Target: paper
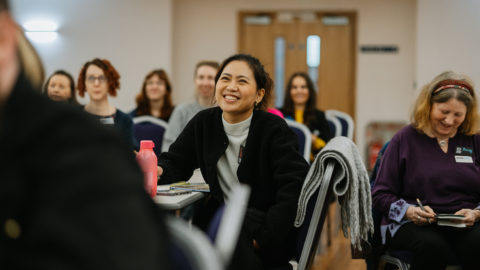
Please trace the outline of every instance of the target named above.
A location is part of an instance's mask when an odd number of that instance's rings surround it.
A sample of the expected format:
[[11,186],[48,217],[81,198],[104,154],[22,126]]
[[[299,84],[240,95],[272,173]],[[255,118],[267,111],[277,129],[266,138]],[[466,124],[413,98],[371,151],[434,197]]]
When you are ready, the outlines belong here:
[[201,192],[210,192],[209,185],[205,183],[175,183],[177,184],[173,184],[169,187],[173,190],[183,190]]

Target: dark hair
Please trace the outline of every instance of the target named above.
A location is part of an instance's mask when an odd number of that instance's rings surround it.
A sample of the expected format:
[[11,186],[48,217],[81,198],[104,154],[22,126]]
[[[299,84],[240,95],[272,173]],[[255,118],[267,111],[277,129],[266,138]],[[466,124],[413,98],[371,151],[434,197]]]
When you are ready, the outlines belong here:
[[257,87],[257,91],[261,89],[265,89],[265,93],[263,99],[256,105],[256,109],[266,110],[268,101],[272,93],[273,85],[273,81],[265,70],[264,67],[258,59],[250,55],[244,54],[236,54],[224,60],[219,69],[215,77],[215,87],[224,69],[230,62],[237,61],[241,61],[246,62],[251,69],[254,75]]
[[70,104],[75,104],[75,105],[79,104],[76,98],[75,91],[75,84],[72,75],[64,70],[57,70],[50,75],[46,81],[44,85],[43,91],[44,95],[47,95],[48,97],[48,86],[52,77],[56,75],[61,75],[65,76],[69,80],[70,86],[70,92],[71,96],[68,100],[67,102]]
[[111,65],[110,61],[103,59],[96,58],[92,60],[85,63],[82,68],[79,75],[78,80],[78,91],[80,96],[83,97],[86,91],[85,81],[86,79],[86,70],[90,65],[94,65],[102,69],[107,79],[108,89],[108,93],[112,96],[116,96],[117,92],[116,90],[120,88],[120,84],[119,80],[120,76],[116,69]]
[[159,79],[165,82],[166,91],[163,102],[163,105],[161,109],[161,118],[167,121],[172,113],[174,107],[171,100],[171,84],[169,80],[166,72],[162,69],[156,69],[147,74],[143,82],[141,92],[137,95],[136,99],[137,107],[137,116],[144,115],[151,115],[150,107],[150,103],[146,93],[146,85],[148,80],[155,75],[158,75]]
[[316,103],[316,93],[314,85],[308,74],[304,72],[296,72],[291,75],[288,81],[285,91],[284,102],[282,109],[284,114],[294,116],[295,110],[294,103],[290,93],[292,88],[293,80],[297,77],[301,77],[305,79],[309,94],[309,97],[306,104],[303,117],[306,124],[315,117]]
[[0,0],[0,11],[9,10],[9,5],[7,0]]
[[206,60],[205,61],[201,61],[197,63],[195,69],[194,73],[194,77],[198,76],[197,75],[197,72],[200,67],[205,66],[209,66],[217,70],[218,70],[220,66],[218,62],[214,61],[210,61]]

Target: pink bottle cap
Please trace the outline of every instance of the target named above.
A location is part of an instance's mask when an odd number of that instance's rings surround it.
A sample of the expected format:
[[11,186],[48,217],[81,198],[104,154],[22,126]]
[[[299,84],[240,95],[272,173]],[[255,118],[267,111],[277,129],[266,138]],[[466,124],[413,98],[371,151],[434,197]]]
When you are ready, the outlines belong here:
[[141,140],[140,145],[140,149],[153,149],[154,147],[154,142],[150,140]]

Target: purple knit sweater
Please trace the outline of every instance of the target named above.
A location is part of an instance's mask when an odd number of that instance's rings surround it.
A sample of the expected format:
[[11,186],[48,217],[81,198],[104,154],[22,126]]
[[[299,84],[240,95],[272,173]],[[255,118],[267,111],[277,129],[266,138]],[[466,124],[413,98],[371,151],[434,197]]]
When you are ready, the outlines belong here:
[[416,204],[415,199],[419,198],[424,205],[428,205],[437,213],[453,213],[463,208],[473,209],[479,207],[480,199],[480,166],[478,156],[480,152],[480,135],[468,136],[461,134],[457,134],[449,140],[448,152],[444,153],[438,144],[436,138],[431,138],[419,132],[410,125],[399,131],[392,139],[382,159],[372,194],[373,206],[383,213],[382,228],[382,237],[385,242],[387,228],[393,236],[400,226],[408,221],[403,218],[408,207]]

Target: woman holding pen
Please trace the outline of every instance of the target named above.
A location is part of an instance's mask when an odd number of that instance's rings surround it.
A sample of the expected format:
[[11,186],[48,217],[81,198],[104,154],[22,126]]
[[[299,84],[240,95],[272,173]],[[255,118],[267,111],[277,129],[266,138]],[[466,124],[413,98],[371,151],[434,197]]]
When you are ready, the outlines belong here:
[[[480,177],[480,136],[476,134],[478,117],[476,96],[471,79],[464,75],[449,71],[439,75],[429,84],[424,87],[417,99],[412,116],[412,123],[400,131],[393,137],[382,159],[372,194],[374,207],[383,214],[381,230],[383,242],[395,249],[408,250],[414,254],[411,269],[443,269],[453,261],[462,265],[463,269],[478,269],[478,250],[480,250]],[[463,216],[456,225],[464,228],[437,226],[436,214],[454,214]]]

